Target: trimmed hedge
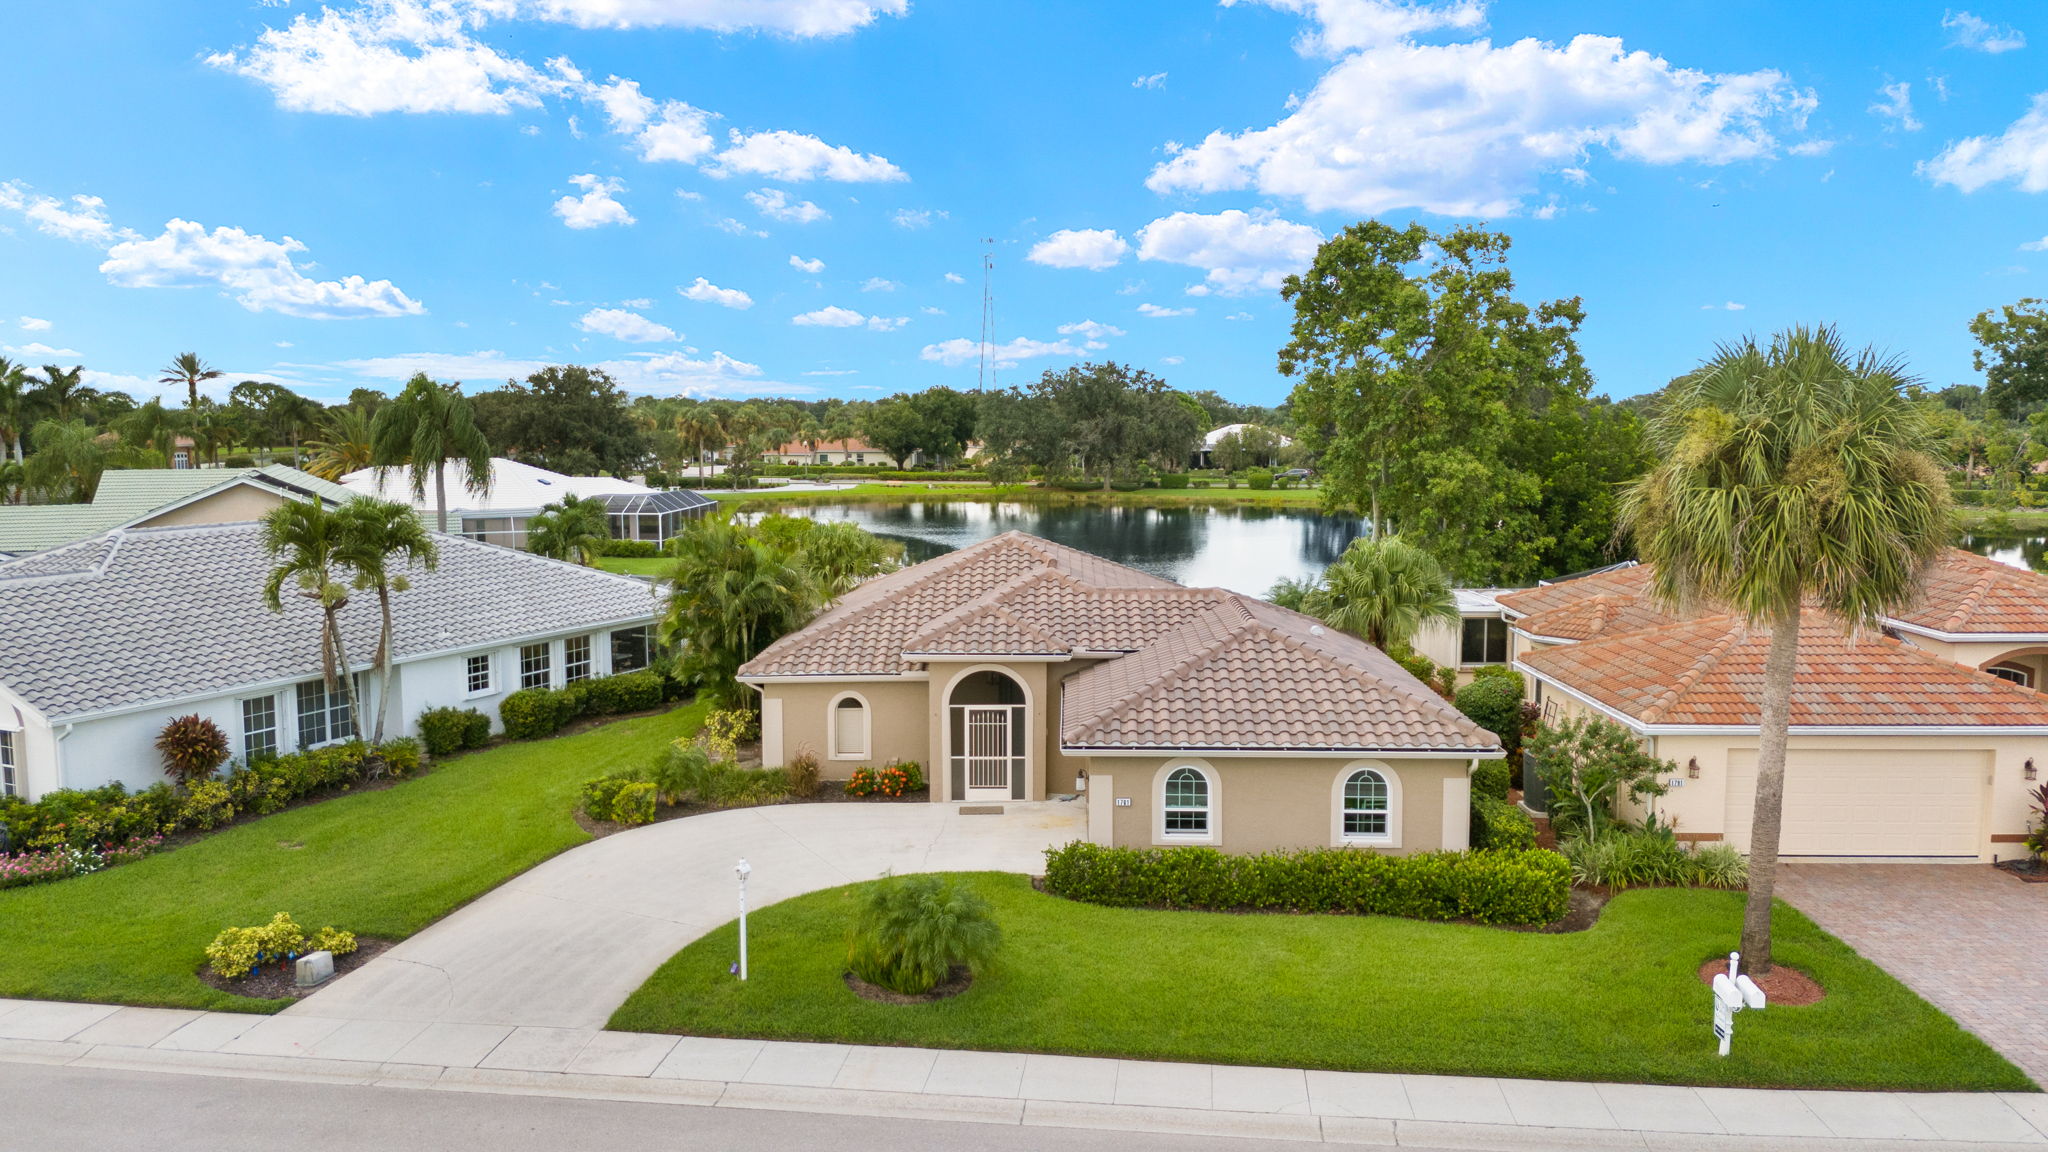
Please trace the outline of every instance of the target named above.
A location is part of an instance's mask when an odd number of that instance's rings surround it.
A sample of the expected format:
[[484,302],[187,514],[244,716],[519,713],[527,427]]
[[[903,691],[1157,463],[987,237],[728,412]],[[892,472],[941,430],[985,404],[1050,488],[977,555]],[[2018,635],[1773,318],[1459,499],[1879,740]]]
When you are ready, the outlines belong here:
[[1190,487],[1193,478],[1186,474],[1163,473],[1158,478],[1158,486],[1163,489],[1186,489]]
[[1505,760],[1481,760],[1471,774],[1471,793],[1474,798],[1484,796],[1503,801],[1508,800],[1511,783],[1510,772]]
[[1479,794],[1475,788],[1471,804],[1470,844],[1476,849],[1513,850],[1528,850],[1537,847],[1535,826],[1529,815],[1507,800]]
[[505,735],[512,739],[534,739],[552,734],[574,718],[574,707],[563,691],[544,688],[532,688],[515,691],[504,698],[499,707],[500,719]]
[[582,789],[580,808],[590,819],[633,826],[651,823],[654,819],[657,789],[655,784],[642,778],[636,773],[618,773],[587,781]]
[[1563,856],[1545,851],[1442,852],[1392,856],[1351,848],[1315,848],[1250,855],[1228,855],[1212,848],[1188,847],[1142,849],[1106,847],[1079,841],[1046,851],[1045,889],[1054,895],[1107,906],[1224,911],[1275,911],[1387,915],[1435,921],[1464,920],[1490,924],[1541,925],[1559,920],[1568,912],[1571,870]]
[[661,554],[660,546],[651,541],[614,539],[607,541],[600,550],[600,555],[616,557],[651,558]]
[[474,708],[464,709],[442,707],[423,711],[415,723],[427,754],[434,757],[450,755],[460,750],[480,748],[488,741],[491,727],[489,717]]
[[666,698],[664,678],[657,670],[643,670],[581,681],[559,689],[536,688],[519,690],[507,696],[500,704],[500,718],[508,738],[531,739],[551,735],[577,718],[651,710],[660,706]]
[[1275,478],[1272,472],[1259,469],[1245,471],[1244,477],[1247,485],[1252,490],[1267,490],[1273,487]]

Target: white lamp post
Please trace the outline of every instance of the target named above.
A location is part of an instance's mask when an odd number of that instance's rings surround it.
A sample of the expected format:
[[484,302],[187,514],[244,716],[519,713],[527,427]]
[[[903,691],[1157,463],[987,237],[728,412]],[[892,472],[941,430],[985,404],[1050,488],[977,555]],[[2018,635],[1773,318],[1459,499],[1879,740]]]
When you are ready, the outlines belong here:
[[741,857],[735,870],[739,883],[739,950],[738,975],[740,980],[744,981],[748,979],[746,885],[751,869],[747,861]]

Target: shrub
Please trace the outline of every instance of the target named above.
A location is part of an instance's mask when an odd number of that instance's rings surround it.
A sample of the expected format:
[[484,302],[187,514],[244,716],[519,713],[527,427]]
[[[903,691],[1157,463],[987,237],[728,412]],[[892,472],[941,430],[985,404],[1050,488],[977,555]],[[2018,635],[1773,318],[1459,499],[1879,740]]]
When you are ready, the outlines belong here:
[[1474,849],[1527,850],[1537,848],[1536,827],[1529,815],[1507,800],[1479,794],[1475,789],[1471,804],[1470,844]]
[[241,468],[252,468],[257,466],[253,456],[246,454],[230,454],[223,459],[223,466],[230,469]]
[[237,811],[227,783],[217,780],[207,780],[194,785],[187,794],[178,817],[178,824],[182,827],[203,830],[210,830],[233,819]]
[[661,554],[659,545],[650,541],[613,539],[606,542],[600,549],[600,555],[618,557],[651,558]]
[[572,718],[569,705],[560,692],[546,688],[527,688],[510,693],[499,705],[500,718],[506,737],[514,739],[533,739],[551,735],[562,727]]
[[1389,856],[1352,848],[1315,848],[1250,856],[1228,855],[1211,848],[1111,848],[1078,841],[1046,852],[1045,890],[1063,897],[1115,907],[1374,914],[1429,920],[1465,920],[1494,924],[1547,924],[1568,912],[1572,868],[1563,856],[1547,851],[1469,851]]
[[[630,786],[644,782],[639,773],[626,772],[611,774],[588,781],[582,787],[578,806],[590,819],[608,822],[620,822],[618,814],[618,800],[621,793]],[[653,787],[649,785],[650,800]]]
[[759,737],[760,730],[760,716],[750,709],[722,709],[711,712],[706,718],[700,731],[700,738],[713,757],[720,760],[734,759],[741,744]]
[[1163,489],[1186,489],[1190,487],[1192,479],[1188,474],[1162,473],[1158,478],[1159,487]]
[[907,793],[927,788],[927,780],[921,764],[915,761],[906,760],[897,762],[889,766],[903,772],[905,779],[904,788]]
[[483,739],[488,739],[489,719],[475,709],[461,709],[443,707],[423,711],[415,723],[427,755],[437,758],[448,756],[460,750],[479,746],[482,741],[471,742],[470,731],[474,721],[481,720],[484,733]]
[[288,963],[307,953],[324,950],[339,955],[355,951],[358,943],[352,933],[328,927],[321,928],[310,940],[288,913],[278,912],[268,924],[254,927],[230,927],[223,930],[204,950],[212,970],[218,976],[231,979],[247,975],[265,963]]
[[1520,753],[1524,684],[1520,675],[1509,669],[1502,669],[1505,674],[1497,673],[1477,677],[1455,691],[1454,706],[1474,723],[1496,734],[1511,759]]
[[182,786],[210,777],[229,757],[230,745],[224,732],[212,720],[193,714],[171,719],[161,731],[155,745],[161,754],[165,773]]
[[871,984],[905,995],[924,994],[948,977],[956,965],[977,973],[984,972],[1000,948],[1001,935],[987,900],[969,888],[943,876],[921,875],[877,881],[866,893],[852,933],[848,964],[855,975]]
[[1210,487],[1211,481],[1207,479],[1195,479],[1191,481],[1191,487],[1197,489],[1206,489]]
[[1510,778],[1505,761],[1487,760],[1480,761],[1471,774],[1471,793],[1475,799],[1482,796],[1504,801],[1509,798]]
[[1274,483],[1274,473],[1261,469],[1246,470],[1245,479],[1248,487],[1254,490],[1267,490],[1272,488]]
[[[845,791],[848,795],[865,798],[880,795],[897,798],[921,785],[921,769],[915,763],[893,764],[879,768],[862,767],[855,770],[845,786]],[[919,786],[912,783],[914,772],[919,780]]]
[[820,785],[821,765],[815,752],[806,749],[793,758],[784,769],[791,795],[801,798],[808,798],[816,794]]
[[1637,829],[1610,828],[1596,837],[1571,837],[1560,846],[1569,862],[1576,882],[1615,888],[1659,886],[1738,888],[1746,885],[1746,860],[1729,845],[1717,844],[1695,850],[1679,842],[1667,827]]
[[418,773],[424,761],[424,750],[420,740],[413,738],[399,738],[386,743],[377,749],[377,755],[382,759],[386,773],[396,779],[406,779]]
[[1546,811],[1561,837],[1578,836],[1596,837],[1620,818],[1616,807],[1624,796],[1633,801],[1664,794],[1668,789],[1657,777],[1674,773],[1677,766],[1646,753],[1633,733],[1613,722],[1600,718],[1572,718],[1552,727],[1539,727],[1532,741],[1532,752],[1537,758],[1549,800]]
[[649,710],[660,706],[665,696],[663,677],[659,672],[649,669],[593,679],[582,683],[583,690],[587,695],[587,715],[608,715]]
[[788,793],[790,786],[788,774],[782,769],[742,769],[729,760],[714,760],[702,746],[685,740],[675,742],[650,775],[662,801],[672,805],[693,801],[714,807],[736,807],[770,802]]
[[464,750],[472,750],[482,748],[490,742],[493,723],[488,715],[476,709],[466,709],[463,714],[464,725],[461,745]]

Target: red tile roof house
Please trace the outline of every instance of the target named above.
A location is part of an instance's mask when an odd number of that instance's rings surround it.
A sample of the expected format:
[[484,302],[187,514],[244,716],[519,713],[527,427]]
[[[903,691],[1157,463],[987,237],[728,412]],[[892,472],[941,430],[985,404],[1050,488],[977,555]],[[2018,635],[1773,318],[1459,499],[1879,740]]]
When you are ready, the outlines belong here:
[[786,465],[828,465],[862,464],[893,468],[897,466],[897,459],[887,452],[859,439],[818,440],[814,445],[803,442],[786,443],[764,454],[767,462]]
[[[1873,631],[1849,637],[1834,620],[1809,614],[1800,635],[1780,849],[1789,857],[1987,860],[2018,855],[2029,815],[2026,793],[2048,758],[2048,578],[1955,549],[1942,556],[1921,602]],[[1632,565],[1497,597],[1513,628],[1513,656],[1546,718],[1592,713],[1617,721],[1642,736],[1654,754],[1675,764],[1670,793],[1654,801],[1659,817],[1675,821],[1681,838],[1748,846],[1754,795],[1762,674],[1769,633],[1726,614],[1679,619],[1651,599],[1649,567]]]
[[1014,531],[864,584],[803,629],[776,642],[742,668],[739,677],[763,695],[763,762],[782,763],[806,750],[819,756],[828,777],[844,778],[858,767],[911,759],[927,766],[933,802],[1005,802],[1081,793],[1088,804],[1090,840],[1116,845],[1212,845],[1234,853],[1313,845],[1368,845],[1395,853],[1467,847],[1471,772],[1479,761],[1503,756],[1499,742],[1369,644],[1271,604],[1220,590],[1189,587]]

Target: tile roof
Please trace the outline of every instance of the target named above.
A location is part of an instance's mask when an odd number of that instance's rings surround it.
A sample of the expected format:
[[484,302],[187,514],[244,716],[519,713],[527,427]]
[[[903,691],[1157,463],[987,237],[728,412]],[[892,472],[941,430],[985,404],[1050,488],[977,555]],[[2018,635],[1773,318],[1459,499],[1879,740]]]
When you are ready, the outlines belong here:
[[[883,451],[860,439],[819,440],[814,449],[818,452],[875,452],[879,453]],[[813,451],[812,447],[800,441],[791,441],[771,450],[768,455],[808,455]]]
[[1499,744],[1378,650],[1300,615],[1219,589],[1191,589],[1037,537],[1011,532],[867,583],[804,629],[775,643],[740,670],[743,677],[886,675],[904,673],[929,656],[1063,656],[1127,652],[1065,681],[1062,740],[1072,746],[1108,749],[1195,749],[1491,751]]
[[1555,640],[1582,641],[1605,635],[1615,635],[1677,623],[1682,617],[1663,609],[1647,596],[1618,593],[1598,593],[1517,618],[1512,627],[1536,637]]
[[142,520],[162,509],[238,483],[252,483],[293,499],[315,493],[332,502],[343,502],[355,495],[342,487],[283,464],[249,468],[111,469],[103,472],[91,502],[82,504],[0,506],[0,554],[17,555],[56,547]]
[[[0,681],[48,717],[56,719],[318,675],[317,608],[288,594],[282,614],[266,610],[260,593],[271,564],[254,523],[123,530],[0,564]],[[440,566],[411,572],[412,588],[393,597],[397,620],[394,650],[400,660],[432,652],[497,644],[655,616],[657,607],[647,583],[454,536],[438,535]],[[377,610],[374,595],[357,594],[343,613],[345,646],[357,663],[365,662],[376,642]]]
[[[482,496],[470,493],[464,485],[459,461],[442,465],[449,511],[488,514],[534,512],[569,495],[600,498],[615,495],[647,495],[656,491],[644,485],[616,477],[569,476],[504,458],[492,458],[490,486]],[[430,476],[424,495],[416,500],[404,468],[365,468],[343,476],[340,484],[354,492],[411,505],[421,512],[435,511],[435,487]]]
[[1903,624],[1954,634],[2048,634],[2048,577],[1959,549],[1946,549],[1927,578],[1925,596],[1919,604],[1890,618]]
[[1578,601],[1590,595],[1605,594],[1638,596],[1647,595],[1652,569],[1647,565],[1632,564],[1603,570],[1591,574],[1500,594],[1495,598],[1500,607],[1517,616],[1531,615]]
[[[1752,628],[1736,616],[1718,615],[1531,652],[1520,659],[1525,667],[1646,725],[1754,726],[1759,723],[1764,663],[1770,638],[1768,629]],[[1791,723],[1797,726],[2048,726],[2048,696],[1948,661],[1879,634],[1848,636],[1828,617],[1808,615],[1800,633]]]

